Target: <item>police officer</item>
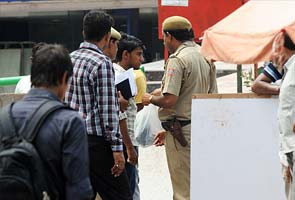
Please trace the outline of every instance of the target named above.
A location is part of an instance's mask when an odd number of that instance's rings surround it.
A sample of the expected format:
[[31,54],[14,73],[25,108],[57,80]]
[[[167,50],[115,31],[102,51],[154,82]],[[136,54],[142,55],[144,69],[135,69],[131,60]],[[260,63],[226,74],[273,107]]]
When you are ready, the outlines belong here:
[[121,35],[115,28],[111,27],[111,37],[107,46],[103,51],[105,55],[106,55],[113,61],[115,61],[118,49],[118,43],[121,38]]
[[[210,65],[200,53],[200,46],[193,41],[194,35],[191,23],[186,18],[178,16],[173,16],[164,20],[162,25],[164,44],[170,54],[169,58],[166,62],[164,75],[162,81],[162,85],[160,90],[156,90],[150,94],[143,95],[143,104],[147,105],[151,103],[160,107],[159,112],[159,117],[162,123],[170,122],[166,128],[167,132],[160,133],[156,136],[155,143],[157,145],[165,144],[167,160],[171,178],[173,190],[173,200],[190,200],[190,151],[191,129],[191,112],[192,94],[217,92],[216,75],[214,66]],[[175,119],[178,123],[179,127],[174,123]],[[174,136],[180,134],[184,138]],[[174,131],[179,128],[181,130]]]

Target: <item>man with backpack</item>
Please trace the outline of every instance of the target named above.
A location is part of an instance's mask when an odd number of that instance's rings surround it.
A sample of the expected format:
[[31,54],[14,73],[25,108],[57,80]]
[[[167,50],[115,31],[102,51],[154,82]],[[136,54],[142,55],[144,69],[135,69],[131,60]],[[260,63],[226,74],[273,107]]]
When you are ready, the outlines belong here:
[[53,200],[60,199],[80,199],[78,200],[90,199],[93,195],[89,177],[88,154],[86,132],[83,121],[79,114],[62,103],[67,87],[68,78],[72,76],[73,70],[72,63],[67,50],[59,45],[46,45],[39,49],[36,53],[32,60],[31,75],[32,88],[25,97],[21,100],[1,109],[0,114],[0,199],[49,199]]

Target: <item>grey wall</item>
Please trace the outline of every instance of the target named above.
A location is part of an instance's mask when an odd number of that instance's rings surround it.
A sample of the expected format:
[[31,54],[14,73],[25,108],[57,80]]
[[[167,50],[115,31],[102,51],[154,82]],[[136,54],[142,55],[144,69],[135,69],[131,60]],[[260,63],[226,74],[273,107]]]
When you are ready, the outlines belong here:
[[0,77],[3,77],[16,76],[20,74],[20,66],[21,54],[21,50],[19,49],[0,49],[0,68],[1,70]]

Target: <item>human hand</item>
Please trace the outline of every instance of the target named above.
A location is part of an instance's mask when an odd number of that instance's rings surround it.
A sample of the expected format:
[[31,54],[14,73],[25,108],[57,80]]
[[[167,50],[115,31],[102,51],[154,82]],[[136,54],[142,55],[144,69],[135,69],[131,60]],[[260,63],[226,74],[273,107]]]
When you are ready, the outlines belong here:
[[122,151],[118,152],[113,152],[114,164],[114,165],[111,170],[112,176],[113,174],[115,178],[116,177],[120,176],[123,171],[124,171],[125,167],[125,160],[124,155]]
[[282,31],[280,32],[275,36],[272,46],[272,52],[275,53],[281,53],[283,49],[282,50],[284,43],[284,37],[285,33],[286,32]]
[[166,133],[166,131],[162,131],[158,133],[157,134],[154,139],[154,143],[152,143],[156,146],[163,146],[164,145],[164,141]]
[[161,94],[161,88],[159,88],[155,89],[152,93],[151,91],[151,95],[160,96]]
[[128,155],[127,162],[128,162],[132,165],[136,165],[138,162],[138,156],[136,151],[134,147],[132,146],[133,147],[127,148],[127,157]]
[[142,103],[144,106],[148,106],[150,103],[150,98],[152,95],[148,93],[147,93],[143,95],[142,99]]
[[284,53],[284,38],[285,33],[282,31],[279,33],[278,33],[274,40],[272,47],[271,60],[276,67],[279,72],[281,73],[283,69],[283,67],[285,63],[288,59],[288,58]]
[[125,99],[122,95],[120,91],[118,91],[118,100],[121,113],[122,112],[126,111],[129,103],[128,104],[128,100]]

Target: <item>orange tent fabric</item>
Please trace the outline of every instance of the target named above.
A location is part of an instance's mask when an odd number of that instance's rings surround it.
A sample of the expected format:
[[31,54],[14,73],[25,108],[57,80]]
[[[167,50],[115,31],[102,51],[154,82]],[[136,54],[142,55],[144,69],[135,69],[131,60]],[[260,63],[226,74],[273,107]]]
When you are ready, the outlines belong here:
[[293,41],[295,42],[295,1],[280,1],[266,0],[262,1],[256,0],[251,0],[222,20],[204,32],[201,50],[202,54],[209,59],[230,63],[241,64],[251,64],[269,60],[272,48],[272,43],[276,35],[283,29],[287,31]]

